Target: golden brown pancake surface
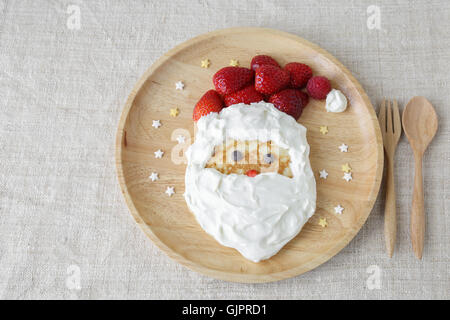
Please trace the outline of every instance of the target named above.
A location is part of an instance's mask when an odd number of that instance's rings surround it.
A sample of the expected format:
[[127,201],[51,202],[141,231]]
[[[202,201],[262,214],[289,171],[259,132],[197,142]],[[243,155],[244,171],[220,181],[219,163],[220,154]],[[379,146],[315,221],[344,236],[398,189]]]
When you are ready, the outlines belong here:
[[293,175],[289,166],[290,162],[290,157],[287,149],[281,148],[271,141],[261,142],[257,140],[245,141],[236,140],[232,139],[228,139],[222,144],[215,147],[213,154],[207,163],[205,168],[213,168],[224,174],[247,174],[250,170],[254,170],[258,173],[271,172],[276,172],[292,179]]

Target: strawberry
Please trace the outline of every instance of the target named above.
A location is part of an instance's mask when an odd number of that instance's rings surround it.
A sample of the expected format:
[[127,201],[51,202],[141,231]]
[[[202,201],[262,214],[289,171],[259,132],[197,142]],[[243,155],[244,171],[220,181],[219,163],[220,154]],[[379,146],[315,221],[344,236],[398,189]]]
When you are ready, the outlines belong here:
[[254,177],[259,174],[259,172],[255,170],[248,170],[246,173],[246,175],[250,177]]
[[285,65],[284,69],[290,72],[290,83],[292,88],[301,88],[305,86],[310,78],[312,77],[312,70],[308,65],[296,62],[292,62]]
[[309,101],[309,97],[308,94],[302,91],[298,91],[297,93],[301,99],[302,101],[302,109],[304,109],[307,105]]
[[254,57],[253,57],[251,61],[251,69],[255,71],[256,71],[256,69],[263,65],[272,65],[278,67],[280,67],[278,63],[271,57],[266,55],[258,55]]
[[247,87],[234,93],[226,95],[224,99],[225,104],[227,107],[234,104],[242,103],[249,104],[253,102],[258,102],[263,100],[264,99],[263,95],[256,91],[253,85],[251,85]]
[[195,106],[193,113],[193,120],[196,121],[202,117],[212,112],[219,112],[223,109],[223,104],[221,96],[214,90],[209,90],[200,99]]
[[236,67],[228,66],[230,67],[225,67],[216,72],[213,77],[213,83],[217,92],[222,95],[225,95],[233,93],[251,84],[254,78],[254,71],[250,69],[241,67]]
[[255,90],[261,93],[270,95],[276,93],[285,88],[289,85],[290,77],[289,72],[278,67],[271,65],[263,65],[256,70],[255,81]]
[[315,99],[321,100],[326,98],[327,94],[331,91],[331,86],[329,81],[327,78],[320,76],[314,76],[308,81],[307,86],[307,91],[310,96]]
[[273,104],[277,109],[286,113],[290,115],[296,120],[300,117],[303,108],[301,91],[294,89],[287,89],[275,94],[270,97],[269,102]]

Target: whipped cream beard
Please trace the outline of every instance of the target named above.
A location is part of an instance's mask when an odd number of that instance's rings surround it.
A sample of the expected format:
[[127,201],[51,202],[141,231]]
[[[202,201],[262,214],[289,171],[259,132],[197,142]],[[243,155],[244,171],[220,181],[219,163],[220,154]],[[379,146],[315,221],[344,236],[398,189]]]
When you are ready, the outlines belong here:
[[[219,113],[211,113],[198,120],[195,141],[185,153],[188,161],[185,178],[185,200],[202,228],[222,245],[237,249],[245,258],[255,262],[270,258],[299,233],[303,226],[316,210],[316,186],[314,176],[309,163],[309,146],[306,139],[306,128],[299,124],[290,116],[278,110],[270,103],[260,102],[249,105],[238,104],[225,108]],[[230,139],[245,141],[273,142],[280,148],[286,149],[289,154],[291,177],[274,172],[262,172],[253,177],[242,174],[224,174],[213,168],[204,167],[214,153],[215,147]]]

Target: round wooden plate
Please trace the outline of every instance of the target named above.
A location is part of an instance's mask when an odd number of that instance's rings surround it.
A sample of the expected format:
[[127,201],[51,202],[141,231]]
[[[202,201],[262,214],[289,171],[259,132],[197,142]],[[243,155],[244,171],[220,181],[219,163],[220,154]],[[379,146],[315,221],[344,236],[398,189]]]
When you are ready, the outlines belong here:
[[[135,220],[154,243],[172,258],[191,269],[215,278],[239,282],[270,282],[299,275],[320,265],[344,248],[360,229],[370,213],[379,190],[383,165],[383,153],[382,140],[377,119],[369,99],[360,85],[345,67],[325,50],[294,35],[270,29],[254,28],[233,28],[213,32],[193,38],[168,52],[149,68],[133,89],[124,108],[117,133],[116,154],[118,176],[125,199]],[[188,209],[183,197],[185,167],[182,154],[193,136],[192,110],[195,104],[204,92],[213,88],[212,76],[218,69],[229,65],[230,59],[238,59],[241,66],[249,67],[251,58],[258,54],[267,54],[275,58],[282,66],[289,62],[298,61],[311,65],[315,75],[323,75],[329,78],[333,87],[342,90],[349,102],[349,108],[343,113],[327,113],[324,106],[325,102],[312,99],[299,120],[307,129],[307,138],[311,148],[310,159],[317,183],[317,210],[296,238],[289,242],[278,254],[263,262],[253,263],[243,258],[236,250],[222,246],[210,236],[204,232]],[[346,163],[352,168],[353,180],[349,182],[344,181],[341,166]],[[180,134],[188,137],[186,145],[178,144],[175,138]],[[319,179],[318,170],[326,169],[329,174],[327,180]],[[208,69],[201,68],[201,60],[209,58],[212,63]],[[176,192],[171,198],[165,192],[167,186],[174,186]],[[333,208],[339,204],[344,208],[343,215],[336,215]],[[159,180],[153,182],[148,178],[152,171],[159,173]],[[165,152],[162,159],[156,159],[153,152],[160,149]],[[170,108],[178,108],[180,112],[177,117],[170,117]],[[158,129],[152,128],[152,120],[161,120],[162,126]],[[184,90],[175,90],[176,81],[182,81],[185,85]],[[338,146],[344,143],[349,146],[347,153],[340,152]],[[326,218],[328,226],[324,228],[318,224],[320,218]],[[324,135],[319,130],[319,126],[327,126],[329,131]]]

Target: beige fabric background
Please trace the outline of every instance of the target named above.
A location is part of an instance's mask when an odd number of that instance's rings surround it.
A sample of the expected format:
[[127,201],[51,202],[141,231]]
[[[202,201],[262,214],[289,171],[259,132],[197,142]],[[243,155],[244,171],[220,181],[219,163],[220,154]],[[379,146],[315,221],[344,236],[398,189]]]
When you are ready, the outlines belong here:
[[[127,298],[193,298],[344,299],[349,298],[398,299],[402,298],[449,299],[449,285],[450,133],[450,1],[293,1],[160,1],[18,1],[0,0],[0,297],[5,299],[48,298],[72,299]],[[425,95],[434,104],[440,119],[439,132],[426,154],[424,168],[427,220],[427,234],[423,261],[415,260],[411,249],[408,229],[413,177],[413,157],[406,138],[402,137],[397,154],[396,168],[399,224],[397,249],[393,260],[386,257],[383,236],[383,195],[379,198],[366,224],[352,242],[335,257],[315,270],[295,278],[270,284],[236,284],[211,279],[188,270],[169,259],[148,240],[133,221],[124,202],[115,176],[114,155],[114,140],[117,123],[128,94],[139,77],[162,54],[176,45],[198,34],[230,26],[259,26],[275,28],[302,36],[328,50],[348,67],[365,88],[374,105],[378,105],[383,96],[398,98],[402,107],[413,95]],[[70,30],[66,25],[69,4],[79,5],[81,17],[81,30]],[[367,24],[367,9],[371,4],[380,7],[381,29],[368,29]],[[380,272],[380,289],[374,288],[367,282],[371,272],[370,265]]]

